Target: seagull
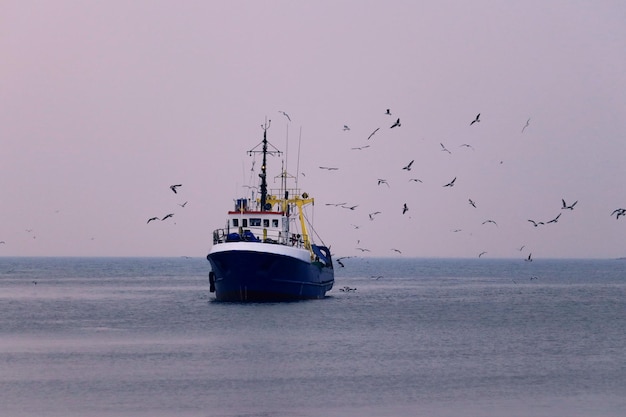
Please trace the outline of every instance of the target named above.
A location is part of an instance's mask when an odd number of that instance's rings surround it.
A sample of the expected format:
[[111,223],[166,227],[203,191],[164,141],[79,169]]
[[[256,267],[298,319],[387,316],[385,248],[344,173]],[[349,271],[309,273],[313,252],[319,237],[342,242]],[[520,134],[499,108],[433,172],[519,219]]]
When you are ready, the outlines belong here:
[[347,131],[351,129],[346,125],[344,125],[343,128],[344,131]]
[[533,223],[534,227],[536,227],[540,225],[542,225],[545,223],[543,222],[537,222],[533,220],[529,219],[528,218],[528,222],[529,222]]
[[525,245],[523,245],[517,250],[522,251],[524,249]]
[[410,180],[409,178],[409,182],[418,182],[423,183],[423,181],[417,178],[411,178]]
[[470,126],[477,122],[480,122],[480,112],[476,117],[470,124]]
[[555,218],[547,222],[548,224],[551,223],[557,223],[559,218],[561,215],[561,213],[559,213]]
[[530,118],[529,118],[526,123],[521,132],[522,133],[524,132],[525,128],[529,126],[529,124]]
[[333,167],[329,167],[321,166],[318,168],[322,169],[331,170],[337,170],[340,168]]
[[178,204],[179,206],[184,208],[187,204],[189,202],[187,201],[183,202],[185,203],[179,204]]
[[333,205],[331,206],[342,206],[348,203],[327,203],[325,205],[329,206]]
[[444,187],[450,187],[454,186],[455,180],[456,182],[456,176],[453,180],[443,186]]
[[174,213],[170,213],[168,214],[161,219],[161,221],[162,221],[174,216]]
[[576,201],[570,205],[567,205],[564,199],[562,199],[562,209],[566,209],[573,210],[574,207],[577,203],[577,201]]
[[377,212],[370,213],[369,216],[370,220],[374,221],[374,216],[378,214],[382,214],[381,213],[380,211],[375,211]]
[[526,259],[525,257],[525,261],[532,262],[532,253],[530,253]]
[[397,121],[389,128],[400,127],[401,125],[400,120],[398,117]]
[[291,120],[288,114],[287,113],[283,111],[279,111],[279,113],[282,113],[289,121],[290,123],[291,121]]
[[341,261],[341,260],[349,258],[351,258],[351,256],[346,256],[348,257],[341,257],[334,260],[342,267],[346,267],[345,266]]
[[626,216],[626,209],[622,208],[618,208],[612,212],[611,216],[616,215],[616,219],[619,219],[620,216]]
[[370,250],[369,249],[357,247],[356,249],[361,251],[362,252],[370,252]]
[[368,140],[381,128],[377,128],[368,136],[367,140]]
[[378,179],[378,185],[385,184],[389,187],[390,187],[390,186],[387,181],[388,180],[382,179]]
[[484,251],[482,252],[478,255],[479,258],[486,254],[488,252]]
[[458,147],[464,147],[471,148],[473,151],[474,149],[471,145],[467,144],[463,144]]
[[177,188],[182,186],[182,184],[177,184],[175,185],[171,185],[170,188],[176,195],[177,192]]
[[403,214],[407,213],[405,212],[408,211],[408,207],[406,203],[404,203],[402,211],[402,215]]
[[443,143],[440,143],[440,144],[442,148],[441,150],[449,153],[450,154],[452,153],[445,147]]
[[497,223],[494,221],[490,219],[488,219],[483,222],[482,223],[482,224],[491,223],[492,223],[497,226]]
[[392,113],[391,114],[390,109],[386,109],[385,115],[386,114],[387,115],[391,115]]
[[358,207],[358,205],[350,206],[345,206],[343,205],[340,207],[345,208],[351,210],[355,210],[356,207]]
[[148,219],[147,223],[151,223],[149,222],[156,220],[161,220],[157,217],[153,217],[149,219]]
[[392,248],[391,250],[401,254],[402,252],[398,249]]
[[414,160],[413,160],[409,162],[410,163],[401,169],[409,171],[411,170],[411,167],[414,162]]
[[469,204],[475,208],[476,208],[476,206],[475,202],[471,199],[469,199]]
[[370,147],[370,145],[364,145],[366,146],[356,147],[352,147],[351,150],[362,150]]

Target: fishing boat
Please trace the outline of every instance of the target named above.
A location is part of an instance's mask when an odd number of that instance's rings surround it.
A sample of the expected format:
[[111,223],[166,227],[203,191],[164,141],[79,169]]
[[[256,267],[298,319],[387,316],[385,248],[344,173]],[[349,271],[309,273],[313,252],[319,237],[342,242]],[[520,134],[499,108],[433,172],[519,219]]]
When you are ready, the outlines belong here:
[[227,213],[226,226],[213,231],[213,245],[207,256],[211,269],[209,276],[210,290],[219,301],[280,301],[324,298],[334,283],[334,272],[331,254],[328,247],[313,242],[313,228],[306,215],[306,208],[313,205],[314,199],[298,188],[297,178],[289,175],[283,165],[279,176],[280,186],[276,189],[268,189],[267,174],[267,157],[281,155],[280,151],[267,141],[268,122],[263,126],[263,140],[247,154],[262,154],[262,163],[259,175],[260,184],[250,188],[251,195],[234,199],[234,208]]

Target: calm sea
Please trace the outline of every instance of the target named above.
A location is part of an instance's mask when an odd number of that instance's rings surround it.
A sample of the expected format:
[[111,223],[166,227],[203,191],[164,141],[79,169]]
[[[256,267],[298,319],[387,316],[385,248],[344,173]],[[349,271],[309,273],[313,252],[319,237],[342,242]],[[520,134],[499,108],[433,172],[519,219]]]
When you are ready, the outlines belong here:
[[[345,258],[345,268],[337,269],[335,287],[324,300],[259,304],[219,303],[208,290],[208,261],[197,258],[0,258],[0,416],[154,416],[477,416],[617,416],[626,416],[626,260],[533,260],[375,259]],[[346,286],[357,290],[339,291]]]

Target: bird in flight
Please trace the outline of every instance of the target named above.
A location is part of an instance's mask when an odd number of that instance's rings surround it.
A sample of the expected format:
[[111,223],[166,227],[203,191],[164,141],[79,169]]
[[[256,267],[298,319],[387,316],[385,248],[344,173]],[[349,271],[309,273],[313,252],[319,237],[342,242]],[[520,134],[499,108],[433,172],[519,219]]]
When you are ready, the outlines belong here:
[[491,223],[497,226],[497,223],[494,221],[490,219],[488,219],[483,222],[482,223],[482,224]]
[[450,187],[454,186],[455,180],[456,182],[456,177],[448,183],[442,186],[445,187]]
[[418,182],[423,183],[423,181],[417,178],[411,178],[410,177],[409,182]]
[[179,206],[184,208],[187,204],[189,202],[187,201],[183,202],[185,203],[179,204],[178,204]]
[[401,254],[402,253],[399,249],[393,248],[391,250]]
[[406,203],[404,203],[402,211],[402,214],[404,214],[408,211],[408,207]]
[[474,150],[474,149],[471,145],[467,144],[463,144],[458,147],[466,147],[471,149]]
[[366,146],[356,147],[352,147],[351,150],[362,150],[370,147],[370,145],[364,145]]
[[529,126],[530,118],[529,118],[526,123],[524,127],[522,129],[521,133],[523,133],[526,128],[527,127]]
[[475,208],[476,208],[476,206],[475,202],[471,199],[469,199],[469,204]]
[[367,140],[368,140],[381,128],[377,128],[368,136]]
[[566,209],[573,210],[574,207],[577,203],[577,201],[576,201],[570,205],[567,205],[567,204],[563,198],[562,200],[562,209]]
[[349,126],[345,125],[344,124],[343,129],[344,131],[348,131],[350,130]]
[[279,111],[279,113],[282,113],[289,121],[290,123],[291,121],[290,116],[285,112],[283,111]]
[[331,170],[337,170],[340,168],[333,167],[329,167],[321,166],[318,168],[322,169]]
[[529,253],[528,257],[524,259],[526,260],[524,261],[532,262],[533,258],[532,260],[532,253]]
[[378,179],[378,185],[384,184],[388,186],[389,188],[390,186],[387,181],[388,180],[382,179]]
[[343,205],[340,207],[345,208],[351,210],[355,210],[356,207],[358,207],[358,205],[350,206],[345,206]]
[[561,213],[559,213],[555,218],[551,220],[546,222],[546,223],[550,224],[548,223],[557,223],[559,218],[561,215]]
[[612,213],[611,216],[616,215],[616,219],[619,219],[620,216],[626,216],[626,209],[622,208],[617,208],[619,209],[615,209]]
[[529,219],[528,218],[528,222],[531,222],[534,226],[535,227],[540,226],[538,225],[542,225],[545,223],[543,222],[537,222],[533,220]]
[[486,254],[488,252],[484,251],[482,252],[478,255],[479,258]]
[[182,184],[177,184],[175,185],[171,185],[170,188],[176,195],[177,192],[177,188],[182,186]]
[[411,170],[411,167],[414,162],[414,160],[413,160],[409,162],[408,165],[405,166],[401,169],[409,171]]
[[156,220],[161,220],[157,217],[153,217],[148,219],[147,223],[151,223],[149,222]]
[[470,124],[470,126],[474,124],[475,123],[480,122],[480,112]]
[[400,127],[401,125],[400,120],[398,117],[397,121],[389,128]]
[[392,113],[391,114],[390,109],[386,109],[385,115],[386,114],[387,115],[391,115]]
[[174,213],[170,213],[168,214],[161,219],[161,221],[162,221],[174,216]]
[[333,205],[331,206],[342,206],[348,203],[325,203],[325,205],[329,206]]
[[441,151],[444,151],[449,153],[450,154],[452,153],[445,147],[443,143],[440,143],[441,149],[442,147]]
[[375,211],[377,212],[369,213],[369,219],[373,221],[374,220],[374,216],[378,214],[382,214],[381,213],[380,211]]

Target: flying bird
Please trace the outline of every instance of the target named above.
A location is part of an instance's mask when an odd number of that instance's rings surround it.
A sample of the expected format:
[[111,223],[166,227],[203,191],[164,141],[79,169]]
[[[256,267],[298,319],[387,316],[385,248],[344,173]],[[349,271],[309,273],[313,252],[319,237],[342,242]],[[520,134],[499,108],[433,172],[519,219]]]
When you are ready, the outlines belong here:
[[540,225],[542,225],[545,223],[543,222],[537,222],[533,220],[529,219],[528,218],[528,222],[529,222],[533,223],[534,227],[536,227]]
[[409,182],[418,182],[422,183],[424,182],[420,179],[416,178],[411,178],[410,177]]
[[377,128],[368,136],[367,140],[368,140],[381,128]]
[[349,126],[345,125],[343,127],[344,132],[345,131],[346,131],[350,130]]
[[401,254],[402,253],[399,249],[393,248],[391,250]]
[[491,223],[497,226],[497,223],[494,221],[490,219],[488,219],[483,222],[482,223],[482,224]]
[[570,205],[567,205],[567,204],[563,198],[562,200],[562,209],[566,209],[573,210],[574,207],[577,203],[577,201],[576,201]]
[[453,180],[448,183],[442,186],[445,187],[450,187],[454,186],[455,180],[456,182],[456,176]]
[[400,120],[398,117],[397,121],[389,128],[400,127],[401,125]]
[[529,118],[526,123],[521,132],[522,134],[526,128],[527,127],[529,126],[530,118]]
[[482,252],[478,255],[479,258],[486,254],[488,252],[484,251]]
[[382,179],[378,179],[378,185],[385,184],[389,187],[390,187],[390,186],[387,181],[388,180]]
[[480,112],[476,117],[470,124],[470,126],[477,122],[480,122]]
[[414,162],[414,160],[413,160],[411,161],[410,161],[408,165],[405,166],[401,169],[409,171],[411,170],[411,167]]
[[615,209],[612,213],[611,216],[616,215],[616,219],[619,219],[620,216],[626,216],[626,209],[622,208],[617,208],[619,209]]
[[391,115],[392,113],[391,114],[390,109],[386,109],[385,115],[386,114],[387,115]]
[[467,144],[463,144],[458,147],[464,147],[471,148],[473,151],[474,149],[471,145]]
[[289,121],[290,123],[291,121],[290,116],[285,112],[283,111],[279,111],[279,113],[282,113]]
[[187,201],[183,202],[185,203],[179,204],[178,204],[179,206],[184,208],[187,204],[189,202]]
[[475,208],[476,208],[476,206],[475,202],[471,199],[469,199],[469,204]]
[[168,214],[161,219],[161,221],[162,221],[174,216],[174,213],[170,213]]
[[452,153],[445,147],[443,143],[440,143],[441,148],[442,148],[441,150],[449,153],[450,154]]
[[318,168],[328,170],[337,170],[340,168],[335,167],[331,167],[321,166]]
[[404,203],[402,211],[402,215],[403,214],[407,213],[405,212],[408,211],[408,207],[406,203]]
[[532,262],[533,258],[532,260],[532,253],[530,253],[526,259],[525,257],[525,261]]
[[170,188],[176,195],[177,192],[177,188],[182,186],[182,184],[177,184],[175,185],[171,185]]
[[356,207],[358,207],[358,205],[351,206],[347,206],[343,205],[340,207],[345,208],[351,210],[355,210]]
[[561,215],[561,213],[559,213],[555,218],[551,220],[546,222],[547,224],[552,223],[557,223],[559,218]]
[[352,147],[351,150],[362,150],[370,147],[370,145],[364,145],[366,146],[356,147]]
[[382,214],[381,213],[380,211],[375,211],[377,212],[369,213],[369,217],[372,221],[374,220],[374,216],[378,214]]
[[148,219],[147,223],[151,223],[149,222],[156,220],[161,220],[157,217],[153,217]]

